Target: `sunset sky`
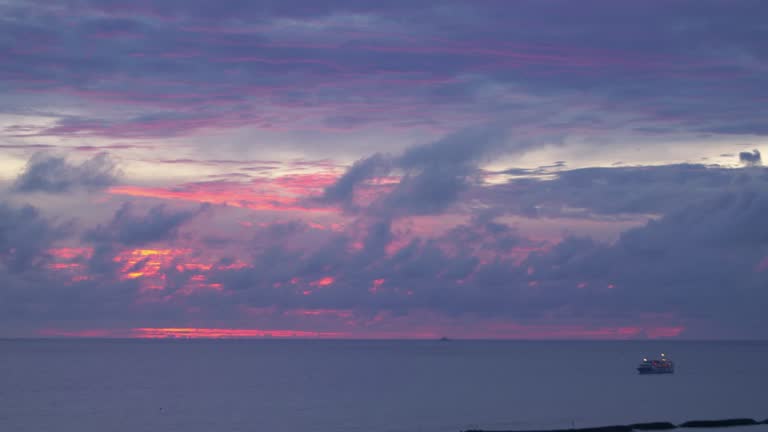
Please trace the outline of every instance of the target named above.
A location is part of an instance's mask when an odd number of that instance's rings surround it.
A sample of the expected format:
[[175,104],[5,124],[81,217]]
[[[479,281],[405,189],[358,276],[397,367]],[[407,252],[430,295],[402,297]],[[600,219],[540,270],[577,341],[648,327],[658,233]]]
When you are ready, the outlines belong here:
[[768,146],[768,1],[510,1],[290,0],[38,1],[0,0],[0,337],[190,337],[634,339],[654,338],[719,339],[768,338],[768,173],[760,157]]

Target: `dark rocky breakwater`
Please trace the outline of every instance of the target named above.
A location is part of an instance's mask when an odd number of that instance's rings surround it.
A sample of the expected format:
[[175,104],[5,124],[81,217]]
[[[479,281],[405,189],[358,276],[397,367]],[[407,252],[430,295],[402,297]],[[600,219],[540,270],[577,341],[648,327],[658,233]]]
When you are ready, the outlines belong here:
[[516,430],[496,431],[476,429],[468,430],[463,432],[630,432],[637,431],[668,430],[680,428],[718,428],[738,426],[746,426],[764,424],[768,424],[768,419],[761,422],[748,418],[737,418],[735,419],[709,420],[694,420],[685,422],[678,425],[668,422],[658,422],[638,423],[626,425],[616,425],[599,427],[539,430]]

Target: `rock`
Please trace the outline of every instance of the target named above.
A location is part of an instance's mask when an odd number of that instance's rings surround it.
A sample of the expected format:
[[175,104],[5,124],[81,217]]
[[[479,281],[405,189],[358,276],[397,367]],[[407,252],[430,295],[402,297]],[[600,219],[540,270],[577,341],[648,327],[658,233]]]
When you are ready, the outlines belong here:
[[719,427],[738,426],[753,425],[760,424],[753,419],[743,418],[738,419],[710,420],[699,420],[689,421],[684,423],[679,426],[681,427],[696,428]]
[[625,425],[615,425],[613,426],[609,426],[586,428],[564,429],[541,430],[531,431],[494,431],[472,430],[467,430],[463,432],[632,432],[632,427]]
[[641,423],[631,424],[630,427],[634,430],[665,430],[674,429],[678,427],[670,422],[650,422],[648,423]]
[[569,431],[584,432],[632,432],[632,427],[625,425],[614,425],[616,426],[611,426],[588,428],[582,428],[572,429]]

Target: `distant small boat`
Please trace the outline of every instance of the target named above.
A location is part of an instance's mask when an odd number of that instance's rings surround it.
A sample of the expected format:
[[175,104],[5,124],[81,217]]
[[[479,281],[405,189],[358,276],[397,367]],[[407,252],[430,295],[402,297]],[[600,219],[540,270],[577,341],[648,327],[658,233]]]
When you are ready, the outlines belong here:
[[450,339],[446,337],[442,337],[438,340],[441,342],[445,342],[450,341]]
[[660,359],[653,359],[651,360],[644,358],[637,368],[638,374],[669,374],[674,373],[674,362],[666,358],[665,354],[663,352]]

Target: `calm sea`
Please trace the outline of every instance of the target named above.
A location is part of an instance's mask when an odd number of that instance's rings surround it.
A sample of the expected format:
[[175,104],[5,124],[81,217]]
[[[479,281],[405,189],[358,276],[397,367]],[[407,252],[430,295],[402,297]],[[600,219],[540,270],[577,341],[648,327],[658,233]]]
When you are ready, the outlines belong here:
[[[187,340],[0,340],[0,431],[58,431],[62,432],[153,431],[173,432],[222,431],[318,432],[457,431],[468,428],[562,428],[646,421],[682,421],[701,418],[752,417],[762,421],[768,417],[768,342],[605,342],[409,341]],[[662,351],[677,363],[677,373],[666,376],[638,376],[634,368],[642,356],[655,356]],[[767,426],[754,426],[743,431],[765,432]]]

